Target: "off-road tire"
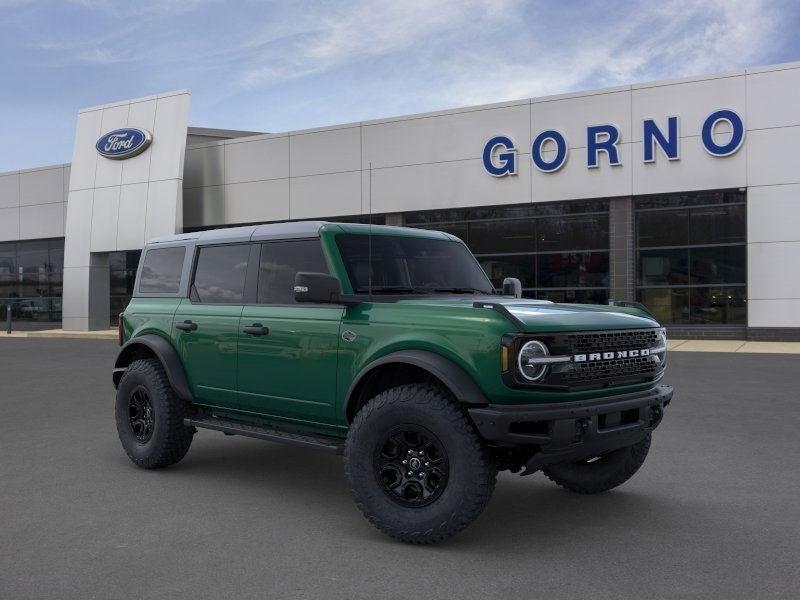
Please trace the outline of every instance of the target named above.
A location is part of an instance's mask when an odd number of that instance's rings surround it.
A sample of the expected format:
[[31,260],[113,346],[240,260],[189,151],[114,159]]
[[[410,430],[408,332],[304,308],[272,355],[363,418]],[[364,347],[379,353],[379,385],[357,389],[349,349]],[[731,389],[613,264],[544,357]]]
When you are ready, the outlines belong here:
[[624,483],[634,475],[645,461],[651,444],[651,437],[649,433],[644,439],[633,445],[617,449],[593,462],[584,461],[558,464],[543,469],[543,473],[551,480],[560,486],[570,491],[581,494],[594,494],[610,490]]
[[[129,458],[138,466],[147,469],[156,469],[172,465],[180,461],[188,451],[195,431],[193,427],[186,427],[183,422],[184,418],[189,416],[190,404],[178,398],[172,388],[162,365],[157,359],[143,359],[132,362],[124,374],[118,386],[115,409],[117,431],[122,445]],[[153,424],[150,439],[143,443],[138,440],[131,424],[129,416],[129,403],[131,395],[139,388],[145,388],[152,406]]]
[[[447,391],[432,385],[410,384],[396,387],[380,393],[365,404],[357,414],[349,430],[345,448],[345,473],[352,494],[359,509],[376,528],[400,541],[415,544],[432,544],[448,539],[471,524],[483,511],[491,496],[496,482],[497,466],[485,449],[464,409]],[[449,465],[447,482],[439,496],[426,505],[410,507],[398,504],[384,488],[376,471],[376,451],[385,435],[396,426],[423,427],[434,435],[444,448]]]

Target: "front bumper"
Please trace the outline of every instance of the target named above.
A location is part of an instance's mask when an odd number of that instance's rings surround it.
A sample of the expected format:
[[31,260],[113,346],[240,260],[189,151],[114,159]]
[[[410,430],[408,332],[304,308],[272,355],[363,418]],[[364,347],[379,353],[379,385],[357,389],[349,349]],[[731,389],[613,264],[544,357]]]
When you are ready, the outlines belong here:
[[527,462],[525,474],[533,472],[547,465],[590,458],[640,441],[661,422],[664,408],[672,400],[673,390],[670,385],[659,385],[649,390],[586,401],[532,405],[490,405],[486,407],[467,409],[482,438],[503,447],[524,447],[533,453]]

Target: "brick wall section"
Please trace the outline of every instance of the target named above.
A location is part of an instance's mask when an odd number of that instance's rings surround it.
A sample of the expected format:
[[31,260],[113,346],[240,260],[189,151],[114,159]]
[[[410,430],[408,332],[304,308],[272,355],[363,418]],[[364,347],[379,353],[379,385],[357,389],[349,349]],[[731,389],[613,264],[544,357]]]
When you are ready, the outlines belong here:
[[634,267],[635,259],[633,221],[633,203],[630,197],[611,199],[610,204],[609,222],[610,270],[610,299],[617,301],[635,301],[635,274]]

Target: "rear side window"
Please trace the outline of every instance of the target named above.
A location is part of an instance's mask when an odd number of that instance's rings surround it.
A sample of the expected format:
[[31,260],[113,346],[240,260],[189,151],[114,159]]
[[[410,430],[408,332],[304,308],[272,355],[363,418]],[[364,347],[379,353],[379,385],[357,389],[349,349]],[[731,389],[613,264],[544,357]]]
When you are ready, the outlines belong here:
[[249,244],[202,247],[199,251],[192,292],[193,298],[203,303],[226,304],[242,304],[250,248]]
[[299,272],[329,273],[319,238],[310,240],[298,240],[264,243],[261,250],[258,295],[258,304],[295,304],[294,293],[294,287],[295,275]]
[[139,292],[144,293],[178,294],[185,253],[185,246],[176,247],[149,249],[145,255],[139,283]]

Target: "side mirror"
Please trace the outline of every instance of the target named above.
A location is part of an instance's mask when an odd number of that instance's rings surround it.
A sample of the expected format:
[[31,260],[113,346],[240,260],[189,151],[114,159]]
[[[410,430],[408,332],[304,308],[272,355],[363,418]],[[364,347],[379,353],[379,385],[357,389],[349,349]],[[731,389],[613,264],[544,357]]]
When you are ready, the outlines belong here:
[[337,278],[331,275],[323,273],[305,272],[298,272],[295,277],[294,292],[295,301],[299,303],[340,304],[348,306],[358,304],[359,302],[343,296],[341,294],[340,282]]
[[322,273],[298,272],[295,277],[294,292],[296,302],[319,303],[334,303],[340,295],[340,286],[337,277]]
[[511,296],[515,298],[522,298],[522,286],[521,282],[518,278],[508,277],[503,280],[502,287],[502,294],[505,296]]

